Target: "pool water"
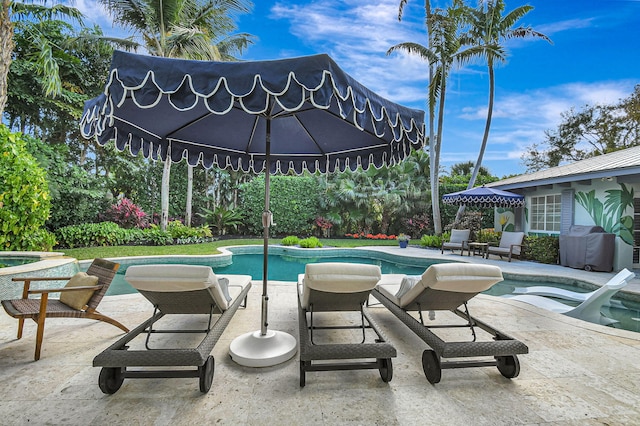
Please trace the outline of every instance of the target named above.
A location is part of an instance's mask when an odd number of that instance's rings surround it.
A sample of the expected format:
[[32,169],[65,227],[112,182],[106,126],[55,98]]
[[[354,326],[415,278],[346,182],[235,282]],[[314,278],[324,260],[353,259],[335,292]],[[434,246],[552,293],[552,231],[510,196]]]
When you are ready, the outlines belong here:
[[[430,259],[400,258],[393,260],[377,258],[375,254],[367,253],[367,257],[346,255],[336,256],[308,256],[312,253],[305,253],[305,257],[298,255],[269,255],[268,272],[269,280],[296,282],[298,275],[304,273],[306,263],[332,262],[372,264],[380,266],[382,274],[394,274],[421,275],[428,266],[441,262]],[[259,253],[234,253],[232,262],[223,266],[212,266],[215,273],[220,274],[236,274],[251,275],[254,280],[261,281],[263,277],[263,254]],[[619,321],[613,327],[640,332],[640,304],[620,299],[620,303],[626,308],[606,307],[602,309],[604,314]],[[551,286],[576,291],[589,291],[575,286],[551,282],[506,279],[483,293],[498,296],[512,294],[514,287],[532,286],[536,285]],[[137,292],[124,278],[127,267],[136,263],[131,263],[121,266],[106,295],[128,294]],[[206,259],[189,258],[188,263],[211,266],[211,261]],[[155,263],[174,264],[186,264],[185,260],[173,260],[169,258],[164,258]],[[563,299],[563,303],[572,304]]]
[[40,260],[40,257],[28,256],[23,257],[19,256],[0,256],[0,268],[12,267],[27,264],[36,262]]

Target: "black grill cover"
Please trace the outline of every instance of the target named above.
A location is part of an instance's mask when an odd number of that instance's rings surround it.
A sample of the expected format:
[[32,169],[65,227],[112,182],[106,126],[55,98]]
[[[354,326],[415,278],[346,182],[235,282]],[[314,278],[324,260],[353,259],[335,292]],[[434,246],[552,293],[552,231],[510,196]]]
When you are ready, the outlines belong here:
[[567,234],[563,234],[559,236],[560,258],[561,265],[581,269],[608,272],[612,271],[615,245],[615,234],[605,233],[605,230],[599,226],[594,226],[572,225]]

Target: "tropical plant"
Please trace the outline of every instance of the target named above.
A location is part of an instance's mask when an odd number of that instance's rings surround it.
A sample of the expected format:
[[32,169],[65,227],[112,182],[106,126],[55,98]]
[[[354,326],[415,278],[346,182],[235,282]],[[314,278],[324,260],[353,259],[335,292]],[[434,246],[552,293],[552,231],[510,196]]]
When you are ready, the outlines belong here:
[[439,248],[442,246],[442,241],[446,238],[448,238],[447,234],[445,233],[439,235],[423,235],[420,240],[420,245],[424,247]]
[[472,43],[467,35],[462,31],[466,25],[469,9],[462,0],[453,0],[452,4],[446,9],[437,9],[433,12],[428,7],[427,26],[429,45],[426,47],[416,42],[406,42],[395,45],[388,49],[387,54],[398,51],[404,51],[410,54],[415,55],[428,62],[433,68],[433,74],[429,79],[428,102],[431,115],[437,104],[438,116],[435,135],[430,131],[430,178],[432,195],[432,211],[435,231],[438,235],[442,233],[442,227],[439,204],[440,200],[438,184],[439,163],[442,141],[445,103],[448,77],[453,65],[466,63],[478,54],[480,49],[476,46],[467,47]]
[[[10,0],[2,0],[0,7],[0,118],[3,115],[7,101],[8,93],[8,78],[14,47],[14,25],[16,21],[24,21],[33,23],[50,21],[54,18],[67,19],[82,24],[83,16],[79,10],[63,4],[54,4],[48,7],[45,1],[38,1],[43,4],[28,3]],[[39,45],[40,49],[37,55],[32,58],[37,66],[37,72],[44,77],[44,91],[46,96],[55,96],[61,93],[62,88],[58,65],[52,51],[52,43],[38,31],[38,26],[33,24],[30,36]]]
[[204,218],[206,223],[211,227],[217,230],[218,235],[226,235],[228,228],[232,227],[237,230],[239,225],[243,224],[244,215],[238,210],[228,209],[223,206],[217,206],[213,211],[205,208],[202,208],[203,213],[198,213],[198,215]]
[[506,62],[506,51],[501,42],[515,38],[541,38],[551,43],[550,39],[545,35],[528,27],[521,26],[513,28],[517,22],[534,8],[528,5],[520,6],[504,14],[505,6],[504,0],[479,1],[477,8],[471,11],[471,20],[470,37],[480,48],[478,55],[486,60],[489,78],[489,96],[486,121],[482,140],[477,160],[467,188],[471,189],[474,185],[482,164],[484,154],[488,140],[491,125],[495,91],[495,64]]
[[113,222],[126,229],[129,228],[146,228],[149,224],[148,217],[146,213],[130,200],[125,197],[120,199],[105,212],[104,217],[105,221]]
[[[236,14],[248,12],[253,4],[248,0],[221,0],[217,1],[195,0],[165,0],[160,2],[153,0],[99,0],[104,4],[116,23],[142,36],[144,46],[152,56],[207,60],[235,60],[234,55],[243,51],[251,42],[251,36],[245,33],[230,34],[238,28],[233,19]],[[169,188],[171,161],[168,155],[164,165],[161,189],[161,229],[166,229],[169,216]],[[117,41],[122,45],[133,47],[140,46],[131,39]],[[192,181],[193,170],[188,168],[188,180]],[[191,195],[187,195],[187,200],[191,200]],[[185,209],[190,213],[191,207]]]

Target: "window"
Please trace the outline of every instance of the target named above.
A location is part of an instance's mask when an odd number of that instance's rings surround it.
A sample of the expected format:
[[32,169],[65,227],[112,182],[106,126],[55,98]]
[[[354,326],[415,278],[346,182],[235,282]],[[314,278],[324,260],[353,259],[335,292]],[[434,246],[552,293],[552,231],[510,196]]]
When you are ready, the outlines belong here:
[[531,216],[530,225],[532,231],[560,232],[561,220],[561,194],[551,195],[533,197],[531,199],[531,207],[530,212]]

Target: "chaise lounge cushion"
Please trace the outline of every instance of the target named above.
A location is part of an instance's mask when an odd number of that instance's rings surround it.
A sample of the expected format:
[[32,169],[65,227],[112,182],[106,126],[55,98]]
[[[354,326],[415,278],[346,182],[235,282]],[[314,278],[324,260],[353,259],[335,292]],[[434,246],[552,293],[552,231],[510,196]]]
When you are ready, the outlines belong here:
[[228,296],[228,289],[222,289],[228,286],[228,278],[219,279],[210,267],[195,265],[133,265],[126,270],[125,278],[132,286],[138,290],[154,292],[185,292],[206,289],[210,293],[218,307],[222,310],[228,309],[231,298],[227,299],[225,292]]
[[[78,290],[76,291],[71,291],[61,292],[59,301],[77,310],[83,310],[93,295],[96,290]],[[78,272],[69,280],[65,286],[65,288],[90,286],[97,286],[99,279],[97,276],[88,275],[84,272]]]
[[329,262],[327,263],[307,264],[305,268],[305,274],[299,275],[299,290],[302,295],[301,303],[304,309],[308,308],[310,294],[310,290],[314,290],[331,293],[356,293],[370,290],[374,288],[381,278],[380,268],[375,265],[335,263]]
[[474,294],[484,291],[503,279],[501,270],[497,266],[456,263],[443,263],[430,266],[422,275],[420,280],[410,289],[405,293],[398,296],[400,288],[401,281],[393,282],[384,275],[377,288],[382,293],[400,307],[405,307],[415,300],[427,288],[449,292],[469,293]]

